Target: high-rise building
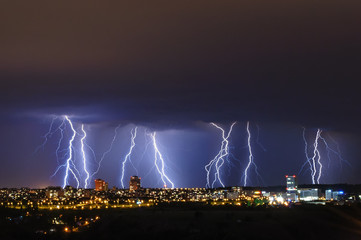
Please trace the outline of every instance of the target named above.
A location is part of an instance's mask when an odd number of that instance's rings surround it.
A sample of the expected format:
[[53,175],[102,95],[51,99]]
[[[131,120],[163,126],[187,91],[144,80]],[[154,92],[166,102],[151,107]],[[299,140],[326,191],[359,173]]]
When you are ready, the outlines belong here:
[[101,179],[97,179],[93,180],[95,181],[95,190],[98,191],[107,191],[108,189],[108,183]]
[[286,190],[289,191],[296,191],[297,189],[297,182],[296,175],[286,175],[286,182],[287,180],[286,186]]
[[129,190],[132,191],[136,191],[140,189],[140,180],[142,179],[137,176],[131,176],[129,184]]
[[286,186],[287,194],[286,192],[287,200],[290,201],[298,201],[297,186],[297,182],[296,175],[286,175]]

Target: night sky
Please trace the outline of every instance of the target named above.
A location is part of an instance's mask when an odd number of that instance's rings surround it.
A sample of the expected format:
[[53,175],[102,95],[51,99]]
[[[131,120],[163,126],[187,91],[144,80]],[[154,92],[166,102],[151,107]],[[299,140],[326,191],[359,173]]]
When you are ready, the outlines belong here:
[[[139,126],[138,136],[132,160],[134,167],[127,165],[127,177],[136,174],[142,177],[142,185],[146,187],[162,187],[161,182],[153,166],[154,154],[148,134],[156,130],[160,149],[165,158],[167,175],[172,179],[176,187],[204,187],[206,183],[205,165],[217,154],[222,140],[220,131],[208,123],[215,122],[228,130],[231,123],[237,121],[230,138],[230,151],[234,157],[222,169],[222,178],[227,186],[242,185],[241,178],[248,159],[246,123],[250,122],[254,160],[258,165],[259,178],[251,168],[249,182],[251,186],[284,185],[284,174],[297,174],[306,160],[302,132],[305,126],[307,139],[312,146],[318,127],[336,149],[336,142],[345,161],[341,163],[334,154],[328,162],[327,153],[323,148],[324,173],[320,183],[361,183],[361,97],[359,83],[361,79],[361,4],[360,0],[326,1],[305,0],[285,1],[253,0],[249,1],[138,1],[134,2],[116,1],[97,2],[88,0],[71,2],[27,1],[2,1],[0,11],[0,187],[43,187],[62,184],[63,172],[50,179],[57,166],[55,154],[59,133],[54,133],[44,148],[35,153],[54,116],[69,115],[77,130],[84,124],[88,134],[87,143],[94,149],[97,162],[109,147],[116,127],[120,125],[113,149],[104,160],[97,177],[107,180],[110,186],[119,186],[121,162],[129,149],[131,128]],[[307,168],[299,176],[299,183],[311,183],[310,172]],[[90,166],[93,170],[97,167],[94,159]]]

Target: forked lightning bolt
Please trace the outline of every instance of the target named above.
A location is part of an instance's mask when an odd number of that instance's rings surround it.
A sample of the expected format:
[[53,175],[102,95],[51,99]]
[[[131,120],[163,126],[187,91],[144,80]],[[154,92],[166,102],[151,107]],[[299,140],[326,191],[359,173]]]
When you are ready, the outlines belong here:
[[[48,132],[44,136],[44,141],[37,149],[44,147],[50,137],[57,132],[59,132],[60,136],[57,142],[57,146],[55,152],[56,159],[58,164],[58,166],[55,171],[51,177],[53,177],[58,173],[60,169],[65,169],[65,173],[63,181],[63,188],[69,183],[69,176],[73,176],[77,184],[77,188],[79,188],[81,175],[76,166],[75,161],[76,155],[75,157],[76,150],[75,152],[74,142],[78,134],[74,127],[73,123],[68,116],[64,115],[65,116],[57,116],[52,119]],[[95,154],[89,145],[86,144],[85,139],[87,135],[83,124],[81,130],[80,149],[83,165],[83,170],[85,174],[84,185],[85,188],[88,188],[90,180],[89,166],[88,164],[89,160],[87,158],[86,154],[85,147],[88,147],[92,152],[95,159]],[[63,150],[64,141],[66,126],[70,126],[71,136],[65,148]],[[57,124],[57,119],[61,119],[60,124],[55,129],[54,125]],[[66,159],[61,165],[60,160],[63,160]]]
[[[308,163],[310,171],[311,176],[312,184],[316,184],[316,180],[318,184],[320,182],[319,181],[322,175],[322,170],[321,155],[319,149],[319,140],[321,136],[321,131],[319,128],[317,131],[313,145],[313,156],[311,157],[309,156],[308,149],[308,143],[305,136],[306,129],[304,127],[303,130],[303,138],[305,145],[305,152],[306,160],[304,164],[302,166],[300,172],[299,170],[299,174]],[[318,171],[317,181],[316,179],[316,175]],[[316,168],[318,164],[319,168]]]
[[[59,118],[58,116],[52,118],[52,120],[48,131],[44,136],[44,142],[38,147],[36,151],[37,151],[41,148],[45,148],[44,147],[50,137],[55,133],[59,131],[60,132],[60,136],[55,153],[57,162],[59,166],[57,168],[54,173],[51,177],[55,176],[62,167],[66,168],[66,172],[64,178],[64,182],[63,187],[65,187],[68,182],[69,171],[72,174],[77,183],[77,187],[79,187],[79,180],[76,174],[76,173],[80,174],[76,168],[72,158],[73,158],[72,154],[73,148],[73,142],[77,133],[76,132],[71,121],[68,117],[69,116],[64,116],[60,117],[62,118],[60,125],[57,128],[53,129],[54,123],[55,125],[55,120]],[[66,161],[63,165],[59,165],[59,154],[62,143],[62,141],[64,137],[64,132],[66,125],[66,121],[70,125],[73,135],[69,142],[67,149],[66,149],[68,153],[65,155],[68,157]]]
[[135,128],[131,130],[131,144],[130,149],[126,156],[125,157],[124,162],[123,160],[122,165],[121,182],[122,188],[125,188],[123,181],[124,177],[125,169],[125,165],[128,160],[131,161],[130,157],[132,153],[133,149],[134,148],[136,144],[135,145],[135,140],[137,133],[137,127],[135,127]]
[[314,150],[312,160],[313,170],[312,181],[315,182],[315,176],[317,171],[316,166],[316,159],[317,157],[317,162],[319,166],[319,171],[317,179],[317,183],[319,184],[319,181],[321,177],[322,173],[322,166],[323,166],[321,162],[321,157],[320,152],[318,148],[319,146],[318,142],[320,138],[320,135],[322,131],[319,128],[317,131],[315,140],[314,145]]
[[[218,153],[217,154],[205,167],[207,174],[206,181],[207,179],[206,187],[211,187],[213,188],[217,180],[222,185],[220,186],[224,187],[224,185],[221,179],[220,174],[220,170],[226,158],[228,157],[229,153],[229,140],[228,140],[232,131],[233,127],[236,123],[237,122],[233,122],[226,136],[225,131],[225,130],[216,124],[215,123],[211,123],[211,125],[219,129],[222,133],[222,139],[221,147]],[[210,178],[211,170],[214,169],[215,171],[214,179],[211,185],[210,182]]]
[[[153,144],[155,155],[154,165],[155,164],[157,170],[161,177],[161,179],[165,188],[167,187],[167,183],[168,181],[171,185],[171,188],[174,188],[174,184],[165,173],[165,165],[163,157],[158,148],[156,141],[156,132],[154,132],[151,135],[153,142]],[[161,167],[159,167],[158,163],[160,160]]]
[[[248,162],[244,171],[242,178],[244,178],[243,183],[244,187],[245,186],[247,185],[247,181],[249,178],[249,172],[252,165],[254,168],[254,170],[259,180],[264,183],[262,177],[258,171],[258,168],[254,160],[254,157],[252,145],[252,140],[250,127],[250,123],[248,120],[246,128],[247,134],[247,138],[248,156]],[[265,150],[261,145],[262,150],[265,151]],[[257,144],[258,143],[258,139],[256,139]]]
[[81,129],[83,133],[83,137],[81,139],[81,149],[83,161],[83,167],[84,171],[86,174],[86,178],[84,182],[84,185],[85,189],[88,188],[88,182],[90,177],[89,173],[87,169],[87,161],[85,152],[84,147],[85,144],[84,141],[87,135],[84,129],[84,125],[82,123]]
[[68,154],[68,158],[66,161],[65,168],[66,166],[66,171],[63,183],[63,188],[65,188],[68,183],[68,180],[69,172],[72,174],[77,183],[77,188],[79,188],[79,181],[75,173],[72,168],[73,166],[75,169],[75,165],[72,158],[73,158],[72,151],[73,153],[73,142],[77,133],[76,132],[71,121],[68,117],[69,116],[65,116],[65,118],[68,122],[70,126],[73,133],[73,134],[70,140],[69,139]]
[[313,184],[320,184],[320,181],[323,175],[324,168],[324,164],[322,162],[321,147],[324,146],[327,152],[328,162],[330,166],[331,159],[331,153],[337,156],[342,167],[342,162],[346,162],[349,166],[350,165],[341,155],[339,147],[337,143],[330,137],[336,146],[336,150],[331,147],[326,138],[322,135],[323,131],[321,129],[317,129],[317,131],[313,145],[313,155],[311,158],[308,153],[308,144],[305,135],[306,128],[303,128],[303,137],[305,144],[305,148],[306,162],[302,166],[300,172],[301,172],[306,164],[309,164],[311,175],[311,179]]
[[248,175],[248,171],[250,167],[250,166],[253,162],[253,156],[251,144],[251,134],[249,126],[249,122],[247,122],[247,132],[248,136],[247,141],[249,153],[249,158],[248,163],[244,171],[244,186],[248,185],[247,184]]

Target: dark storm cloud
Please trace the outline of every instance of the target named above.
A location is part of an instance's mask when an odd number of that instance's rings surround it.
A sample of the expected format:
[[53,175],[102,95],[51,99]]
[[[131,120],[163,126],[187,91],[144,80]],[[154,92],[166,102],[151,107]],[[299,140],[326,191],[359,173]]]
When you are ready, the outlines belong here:
[[287,121],[307,125],[360,130],[361,110],[358,83],[360,78],[361,34],[359,30],[361,6],[360,1],[260,1],[159,1],[128,3],[116,1],[99,3],[91,1],[59,3],[41,1],[16,3],[12,1],[4,1],[0,10],[0,22],[1,28],[0,49],[1,105],[5,114],[20,112],[64,113],[92,115],[91,121],[107,121],[116,120],[172,126],[181,125],[195,120],[210,121],[252,120],[259,121]]

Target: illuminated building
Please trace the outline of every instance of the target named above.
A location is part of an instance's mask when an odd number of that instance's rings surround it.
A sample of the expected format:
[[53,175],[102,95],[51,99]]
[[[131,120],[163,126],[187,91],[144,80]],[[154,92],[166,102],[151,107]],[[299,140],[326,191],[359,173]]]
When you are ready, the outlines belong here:
[[296,175],[286,175],[286,191],[287,189],[286,197],[288,201],[298,201],[297,188],[297,182]]
[[64,196],[64,190],[60,187],[47,187],[45,193],[47,198],[53,198],[60,197]]
[[98,191],[107,191],[108,189],[108,183],[101,179],[97,179],[93,180],[95,181],[95,190]]
[[300,198],[301,201],[309,201],[318,200],[319,198],[319,193],[318,189],[299,189],[298,191]]
[[331,200],[338,201],[342,200],[344,193],[343,191],[333,191],[330,189],[329,189],[325,191],[325,199],[327,200]]
[[325,193],[325,200],[332,200],[332,190],[330,189],[328,190],[326,190]]
[[345,193],[342,191],[333,191],[332,194],[332,199],[336,201],[340,201],[342,199],[342,195]]
[[137,176],[132,176],[130,179],[129,186],[129,190],[132,192],[140,190],[140,180],[142,179]]
[[286,186],[286,190],[290,192],[298,190],[297,189],[297,182],[296,175],[286,175],[286,179],[287,181]]

